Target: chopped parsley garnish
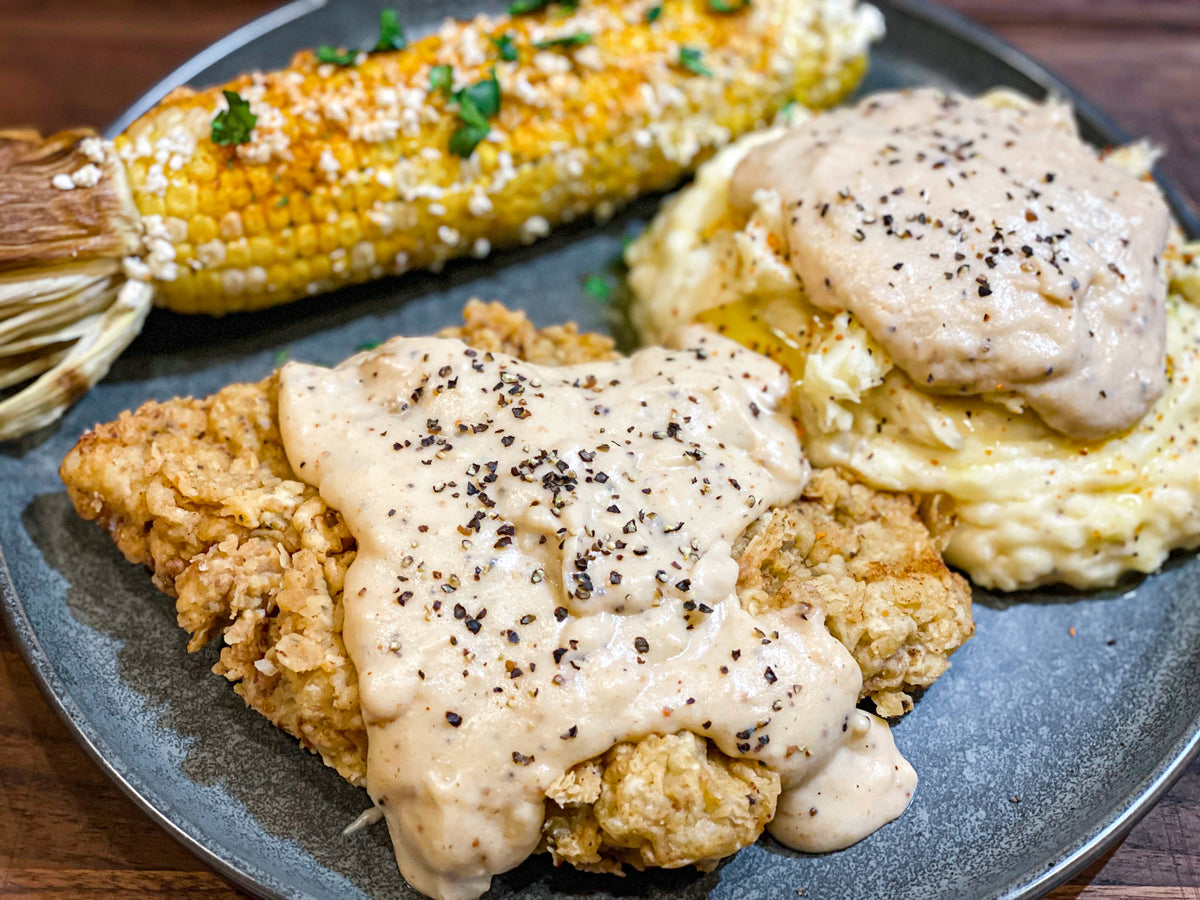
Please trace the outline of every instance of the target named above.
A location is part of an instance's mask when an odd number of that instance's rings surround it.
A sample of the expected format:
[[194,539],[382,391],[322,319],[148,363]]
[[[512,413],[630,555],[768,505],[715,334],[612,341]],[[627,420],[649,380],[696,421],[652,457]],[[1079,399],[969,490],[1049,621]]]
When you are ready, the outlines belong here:
[[649,24],[653,23],[659,19],[663,10],[662,5],[656,5],[647,10],[645,17],[645,21]]
[[430,73],[430,90],[435,91],[442,90],[448,97],[451,93],[453,78],[453,71],[451,65],[436,65],[431,68]]
[[533,13],[541,10],[548,5],[549,0],[515,0],[509,6],[508,11],[510,15],[521,15]]
[[332,64],[344,67],[348,67],[354,65],[358,54],[357,50],[351,49],[344,52],[340,52],[334,47],[327,45],[321,45],[316,52],[316,58],[318,62]]
[[751,4],[751,0],[708,0],[708,5],[711,10],[716,13],[725,14],[737,12],[749,7]]
[[561,48],[567,48],[581,46],[590,43],[593,38],[589,33],[579,33],[553,39],[543,41],[535,42],[533,46],[537,49],[542,50]]
[[234,91],[224,90],[223,94],[228,104],[228,109],[220,112],[213,119],[211,129],[211,138],[214,143],[221,145],[233,145],[247,143],[251,140],[251,134],[258,119],[250,110],[249,103]]
[[368,341],[360,344],[355,348],[356,352],[363,352],[375,349],[381,345],[381,341]]
[[612,287],[608,280],[603,275],[595,274],[586,276],[583,286],[585,293],[590,297],[600,302],[606,302],[610,299],[612,292]]
[[712,78],[713,72],[705,66],[703,62],[703,53],[700,49],[685,46],[680,49],[679,64],[684,68],[696,74]]
[[[407,48],[407,40],[395,9],[388,8],[380,12],[380,36],[370,52],[375,53],[401,50]],[[315,54],[318,62],[346,67],[355,65],[360,51],[352,48],[341,52],[329,44],[318,47]]]
[[491,118],[499,112],[500,106],[500,88],[494,72],[490,78],[483,79],[457,92],[455,98],[465,108],[473,105],[485,118]]
[[490,133],[490,128],[486,123],[481,125],[467,123],[461,126],[452,134],[449,143],[449,150],[454,154],[463,158],[469,158],[477,146]]
[[[550,5],[551,0],[513,0],[508,9],[509,15],[522,15],[534,13],[542,10]],[[578,0],[561,0],[560,5],[567,10],[574,10],[578,5]]]
[[452,98],[459,103],[459,116],[463,123],[451,136],[449,146],[451,152],[463,158],[470,157],[476,147],[490,132],[488,120],[498,114],[500,107],[500,89],[494,71],[491,77],[475,83],[455,93]]
[[382,52],[405,49],[407,45],[406,37],[395,10],[388,8],[381,11],[380,18],[380,36],[372,52]]
[[290,201],[290,197],[287,195],[282,195],[276,200],[275,204],[276,208],[281,208],[288,205]]
[[497,38],[493,38],[493,42],[498,49],[502,60],[507,61],[516,61],[518,58],[518,49],[511,33],[506,33]]

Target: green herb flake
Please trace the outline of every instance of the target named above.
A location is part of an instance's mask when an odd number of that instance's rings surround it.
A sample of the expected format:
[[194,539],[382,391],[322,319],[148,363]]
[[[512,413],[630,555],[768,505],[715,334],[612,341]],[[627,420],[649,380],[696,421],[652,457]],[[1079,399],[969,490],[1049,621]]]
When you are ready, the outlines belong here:
[[[510,15],[525,15],[535,13],[546,9],[550,4],[551,0],[515,0],[509,6],[508,11]],[[574,11],[578,6],[578,0],[560,0],[559,5],[567,12]]]
[[518,50],[513,37],[510,33],[506,33],[497,38],[493,38],[493,42],[498,49],[502,60],[507,61],[518,61]]
[[451,94],[453,79],[453,68],[449,65],[436,65],[431,68],[430,73],[430,90],[435,91],[442,90],[448,98]]
[[537,49],[542,50],[546,50],[558,48],[567,48],[576,47],[588,44],[592,41],[592,36],[587,33],[579,33],[558,38],[537,42],[533,46]]
[[281,208],[287,206],[290,201],[290,197],[287,195],[283,195],[278,198],[275,203],[275,208]]
[[469,126],[476,129],[483,129],[485,135],[490,128],[488,124],[487,117],[482,113],[477,105],[468,97],[462,97],[460,101],[459,117],[465,125]]
[[479,143],[490,133],[489,120],[499,113],[501,102],[499,83],[493,70],[491,77],[475,83],[453,94],[453,99],[459,103],[459,117],[463,124],[452,134],[449,144],[450,152],[464,158],[470,157]]
[[277,351],[274,357],[274,365],[277,367],[281,366],[290,359],[291,351],[290,345],[289,347],[284,347]]
[[500,111],[500,87],[494,72],[490,78],[480,80],[456,93],[455,97],[463,107],[473,106],[486,118],[493,118]]
[[708,0],[709,9],[714,12],[721,14],[728,14],[738,12],[749,7],[751,4],[750,0]]
[[375,349],[380,346],[382,342],[378,341],[368,341],[360,344],[355,348],[356,352],[363,352]]
[[604,276],[597,274],[590,274],[584,279],[583,288],[586,294],[590,297],[602,303],[608,302],[612,294],[612,287],[608,280]]
[[351,49],[344,52],[340,52],[334,47],[327,45],[321,45],[316,52],[316,59],[321,63],[332,64],[344,67],[354,66],[359,51]]
[[684,46],[680,49],[679,64],[684,68],[696,74],[711,78],[713,75],[712,71],[706,67],[703,61],[703,51],[697,48]]
[[449,149],[451,153],[463,158],[469,158],[477,146],[490,132],[490,126],[485,124],[481,126],[465,124],[452,133],[449,143]]
[[251,140],[251,134],[258,119],[250,110],[249,103],[234,91],[224,90],[223,94],[228,103],[228,109],[218,113],[212,121],[211,138],[216,145],[233,145],[247,143]]
[[799,107],[797,100],[791,99],[786,102],[779,110],[777,117],[788,123],[792,123],[793,119],[797,114]]
[[515,0],[509,6],[508,11],[510,15],[525,15],[540,11],[548,5],[549,0]]
[[372,52],[383,52],[406,49],[407,45],[406,37],[395,10],[389,8],[381,11],[380,18],[380,36]]
[[647,10],[645,17],[645,21],[647,24],[651,24],[659,19],[663,11],[662,5],[656,5]]

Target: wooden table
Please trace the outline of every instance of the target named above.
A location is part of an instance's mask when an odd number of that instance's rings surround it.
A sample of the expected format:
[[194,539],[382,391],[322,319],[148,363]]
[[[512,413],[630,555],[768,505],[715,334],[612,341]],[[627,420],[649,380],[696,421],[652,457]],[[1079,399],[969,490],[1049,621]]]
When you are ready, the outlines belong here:
[[[107,780],[76,745],[42,699],[8,635],[0,629],[0,898],[172,897],[186,893],[193,900],[244,896],[167,837]],[[275,0],[75,0],[0,0],[0,125],[33,125],[44,131],[83,123],[101,125],[111,120],[146,89],[199,49],[277,4]],[[1130,133],[1150,136],[1170,152],[1165,168],[1193,198],[1200,198],[1200,0],[951,0],[950,4],[980,19],[1066,77],[1109,111]],[[1059,900],[1200,900],[1200,765],[1197,761],[1163,801],[1102,861],[1050,896]]]

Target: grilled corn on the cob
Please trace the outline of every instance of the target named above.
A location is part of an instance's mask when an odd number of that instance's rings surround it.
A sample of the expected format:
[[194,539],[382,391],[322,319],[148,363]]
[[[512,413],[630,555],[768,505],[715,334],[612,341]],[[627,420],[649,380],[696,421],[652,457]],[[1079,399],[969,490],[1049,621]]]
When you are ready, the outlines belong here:
[[[8,380],[49,368],[32,386],[0,403],[0,440],[53,421],[78,392],[102,376],[112,358],[136,333],[150,300],[177,311],[216,314],[266,307],[350,284],[538,238],[554,224],[588,213],[604,216],[642,192],[666,188],[730,139],[769,121],[787,101],[828,106],[854,88],[864,71],[866,46],[879,32],[878,13],[851,0],[591,0],[560,4],[518,0],[533,13],[451,22],[405,49],[377,53],[331,50],[299,53],[288,70],[246,75],[219,90],[176,90],[109,145],[74,135],[41,145],[0,133],[0,179],[5,179],[4,148],[20,146],[25,156],[43,156],[43,184],[22,187],[31,208],[56,203],[62,213],[40,230],[14,226],[5,208],[0,230],[0,342],[37,333],[52,353],[32,360],[0,345],[0,360],[12,360]],[[55,314],[8,328],[21,302],[53,295]],[[74,300],[86,296],[77,318],[92,317],[82,338],[60,327]],[[94,273],[92,281],[60,283],[66,261],[76,275]],[[79,371],[79,355],[93,356],[91,368]]]

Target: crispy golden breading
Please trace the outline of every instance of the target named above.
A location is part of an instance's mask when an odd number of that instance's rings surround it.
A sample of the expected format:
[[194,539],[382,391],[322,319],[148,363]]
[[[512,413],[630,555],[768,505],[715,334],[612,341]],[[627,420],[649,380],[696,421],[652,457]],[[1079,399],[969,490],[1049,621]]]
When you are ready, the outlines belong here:
[[909,691],[929,686],[949,667],[949,655],[973,634],[969,584],[946,567],[939,554],[945,543],[933,535],[946,533],[935,505],[924,512],[936,520],[927,528],[912,498],[851,484],[835,471],[817,469],[798,503],[772,510],[748,529],[734,549],[739,555],[739,595],[748,609],[806,605],[823,612],[829,632],[849,649],[863,671],[863,695],[872,698],[881,716],[898,717],[913,707]]
[[[288,463],[278,430],[276,377],[258,383],[231,385],[209,398],[149,403],[85,434],[64,461],[60,472],[79,514],[102,524],[129,561],[149,566],[156,586],[177,599],[178,622],[191,636],[189,650],[196,650],[221,633],[224,644],[215,670],[230,680],[247,704],[293,735],[354,784],[365,781],[366,736],[359,709],[357,675],[342,642],[341,586],[354,556],[354,541],[339,513],[323,503],[315,488],[300,482]],[[615,356],[610,338],[580,333],[573,325],[536,329],[523,314],[476,302],[466,306],[464,327],[444,331],[481,349],[503,352],[543,364],[567,364]]]
[[[176,598],[178,618],[194,650],[220,635],[224,645],[215,670],[230,680],[247,704],[293,735],[355,785],[365,782],[366,735],[359,709],[357,677],[342,640],[341,588],[356,545],[341,516],[293,473],[282,447],[276,414],[277,380],[274,375],[255,385],[233,385],[208,398],[149,403],[85,434],[61,465],[61,474],[80,516],[101,522],[128,560],[150,567],[155,585]],[[798,602],[823,611],[831,631],[850,648],[864,670],[865,690],[885,715],[898,714],[912,705],[905,691],[931,683],[946,668],[948,655],[971,634],[969,591],[962,579],[948,572],[910,500],[852,486],[830,472],[817,474],[801,502],[775,512],[743,537],[740,560],[745,603],[779,605]],[[779,778],[759,763],[731,759],[703,740],[686,733],[621,744],[567,772],[549,791],[544,843],[557,859],[591,870],[618,871],[621,864],[667,866],[710,863],[754,841],[774,814]],[[567,364],[614,356],[611,340],[564,326],[538,330],[520,313],[472,301],[463,327],[443,332],[477,346],[545,364]]]
[[234,385],[205,400],[183,399],[146,405],[86,434],[63,462],[61,473],[80,515],[100,521],[129,561],[150,567],[156,586],[175,598],[179,623],[191,636],[190,651],[221,635],[224,643],[215,670],[230,680],[247,704],[290,733],[350,781],[362,785],[365,775],[366,736],[359,708],[357,676],[341,638],[341,589],[345,573],[355,554],[354,541],[339,514],[325,506],[315,489],[296,480],[284,456],[275,418],[276,381],[273,376],[256,385]]
[[758,762],[727,758],[708,741],[689,732],[663,736],[652,735],[636,743],[620,743],[600,757],[573,767],[547,790],[548,806],[542,841],[557,862],[565,861],[582,870],[619,873],[624,862],[638,868],[696,866],[708,869],[721,859],[754,842],[773,816],[780,791],[780,777]]

